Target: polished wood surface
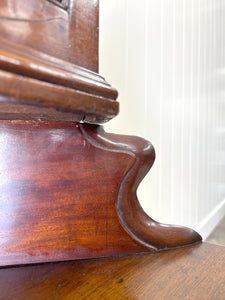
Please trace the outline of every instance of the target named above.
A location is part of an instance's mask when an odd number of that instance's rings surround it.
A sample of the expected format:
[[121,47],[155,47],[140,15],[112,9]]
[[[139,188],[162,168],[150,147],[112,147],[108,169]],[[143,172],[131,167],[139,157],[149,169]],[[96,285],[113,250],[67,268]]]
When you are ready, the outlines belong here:
[[[0,165],[0,229],[0,265],[7,265],[78,259],[156,251],[199,243],[201,239],[200,235],[188,228],[158,223],[145,214],[135,194],[139,184],[154,162],[155,154],[152,145],[147,141],[137,137],[117,135],[105,133],[102,127],[93,125],[106,122],[118,114],[117,91],[113,88],[98,74],[98,0],[53,0],[27,1],[5,0],[0,3],[0,153],[2,163]],[[49,121],[63,120],[67,123]]]
[[71,0],[70,4],[70,58],[71,62],[92,70],[98,73],[98,50],[99,28],[99,0]]
[[[112,100],[92,95],[72,89],[26,77],[22,77],[19,75],[3,71],[0,71],[0,94],[9,97],[1,97],[0,110],[2,103],[4,107],[4,103],[17,105],[16,109],[12,110],[9,104],[7,112],[11,117],[13,119],[23,119],[21,113],[23,110],[23,106],[21,111],[20,105],[31,105],[29,119],[41,119],[41,114],[44,108],[50,108],[55,109],[55,114],[57,119],[57,110],[64,113],[68,112],[69,114],[68,119],[70,119],[71,113],[74,113],[74,121],[84,121],[92,123],[103,123],[114,117],[118,112],[118,103]],[[36,113],[33,117],[32,106],[41,108],[39,115]],[[5,113],[1,114],[0,115],[2,119],[5,119]],[[60,114],[58,119],[60,120]]]
[[45,0],[0,0],[0,36],[4,37],[18,43],[29,46],[33,48],[66,60],[70,60],[69,49],[69,20],[68,11],[49,1]]
[[155,152],[153,147],[150,142],[138,137],[121,135],[106,133],[102,126],[94,127],[90,125],[82,125],[81,123],[80,127],[85,138],[94,146],[112,151],[119,151],[129,153],[134,159],[132,167],[126,175],[121,183],[117,198],[116,207],[117,213],[121,223],[126,231],[138,242],[143,245],[152,249],[158,250],[176,247],[201,242],[201,236],[193,230],[180,226],[169,225],[158,223],[147,215],[143,210],[137,198],[136,192],[140,183],[152,166],[155,158]]
[[0,0],[0,36],[23,45],[29,46],[40,51],[73,63],[89,69],[98,73],[98,32],[99,21],[98,0],[37,0]]
[[1,230],[0,265],[63,260],[141,252],[149,250],[136,242],[128,235],[119,222],[115,207],[119,187],[121,182],[133,163],[134,157],[127,153],[103,150],[92,145],[83,137],[78,124],[54,122],[18,121],[0,121],[0,156],[2,162],[0,166],[0,185],[1,189],[0,200],[0,226]]
[[85,260],[69,262],[12,268],[5,268],[0,270],[0,291],[1,299],[8,300],[16,299],[21,300],[27,299],[32,300],[46,299],[50,300],[93,299],[127,299],[154,300],[158,299],[163,300],[178,300],[183,299],[190,300],[224,300],[225,290],[225,248],[204,243],[194,247],[187,247],[158,253],[112,258]]
[[0,199],[0,226],[1,230],[0,239],[0,265],[7,265],[86,258],[153,251],[187,245],[201,241],[201,237],[194,231],[187,228],[157,223],[145,214],[140,205],[136,196],[136,189],[154,161],[154,150],[150,143],[138,137],[122,136],[105,133],[101,126],[70,123],[35,121],[0,121],[0,155],[2,163],[0,165],[0,186],[1,190]]
[[42,52],[34,50],[28,47],[12,42],[0,37],[0,69],[23,76],[25,76],[61,86],[72,88],[81,91],[114,100],[118,97],[118,92],[113,88],[98,74],[74,64],[58,59],[53,56],[47,55]]
[[[0,94],[6,96],[1,98],[0,109],[0,118],[4,119],[10,117],[16,119],[24,119],[24,105],[28,105],[27,110],[26,118],[35,119],[42,119],[43,109],[48,108],[53,109],[48,119],[51,120],[53,115],[56,120],[65,120],[67,116],[68,121],[85,121],[93,123],[103,123],[115,117],[118,113],[118,102],[114,101],[118,95],[117,91],[113,88],[99,75],[91,71],[61,60],[43,53],[10,41],[0,38]],[[13,103],[15,108],[14,110],[10,104],[6,110],[5,103]],[[48,115],[47,109],[45,112],[45,119]],[[71,114],[75,115],[71,119]],[[39,114],[37,108],[40,108]],[[35,108],[33,113],[33,106]],[[64,114],[62,119],[62,112]]]

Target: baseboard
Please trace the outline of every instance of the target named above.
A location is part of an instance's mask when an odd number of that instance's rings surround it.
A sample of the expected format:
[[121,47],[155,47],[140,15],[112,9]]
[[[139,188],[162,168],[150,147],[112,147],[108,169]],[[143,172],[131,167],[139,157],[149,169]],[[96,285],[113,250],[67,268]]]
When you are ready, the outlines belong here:
[[196,231],[201,234],[201,235],[204,241],[210,234],[218,224],[221,220],[225,214],[225,199],[220,203],[198,224],[195,228]]

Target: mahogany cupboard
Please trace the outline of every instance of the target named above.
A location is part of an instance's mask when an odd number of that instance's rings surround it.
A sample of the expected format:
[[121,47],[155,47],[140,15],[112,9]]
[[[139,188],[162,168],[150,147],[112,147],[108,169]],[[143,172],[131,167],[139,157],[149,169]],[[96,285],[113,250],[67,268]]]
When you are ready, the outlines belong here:
[[151,252],[193,244],[201,241],[199,234],[188,228],[157,223],[143,212],[136,195],[137,187],[154,162],[155,155],[153,146],[147,141],[139,137],[118,135],[106,133],[100,124],[108,121],[118,114],[117,91],[106,82],[98,73],[98,0],[38,0],[2,0],[0,4],[0,205],[0,266],[120,255]]

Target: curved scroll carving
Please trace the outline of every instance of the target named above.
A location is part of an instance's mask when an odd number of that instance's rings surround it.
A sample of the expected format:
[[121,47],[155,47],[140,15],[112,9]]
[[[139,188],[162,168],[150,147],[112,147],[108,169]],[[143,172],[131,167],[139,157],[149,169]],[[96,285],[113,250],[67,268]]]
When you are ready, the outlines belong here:
[[200,242],[202,239],[198,233],[191,229],[182,226],[168,225],[157,222],[148,216],[141,207],[136,194],[137,189],[140,183],[152,166],[155,158],[155,152],[151,143],[139,137],[119,135],[106,133],[103,128],[104,127],[84,124],[80,124],[80,128],[83,135],[86,140],[96,147],[104,149],[103,150],[124,152],[134,157],[134,162],[122,181],[119,190],[116,204],[116,208],[119,219],[124,229],[128,232],[131,237],[141,244],[151,249],[160,250],[178,247]]

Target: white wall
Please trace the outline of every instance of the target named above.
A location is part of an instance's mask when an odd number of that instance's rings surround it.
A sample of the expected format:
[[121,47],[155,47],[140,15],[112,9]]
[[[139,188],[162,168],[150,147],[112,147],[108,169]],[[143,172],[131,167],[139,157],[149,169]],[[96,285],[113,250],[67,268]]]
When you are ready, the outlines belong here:
[[153,168],[140,187],[139,192],[139,200],[146,211],[152,217],[162,222],[186,225],[198,229],[205,238],[225,213],[225,52],[225,1],[219,0],[100,0],[100,73],[115,87],[119,90],[120,115],[105,127],[108,131],[119,132],[143,136],[152,142],[156,150],[157,158]]

